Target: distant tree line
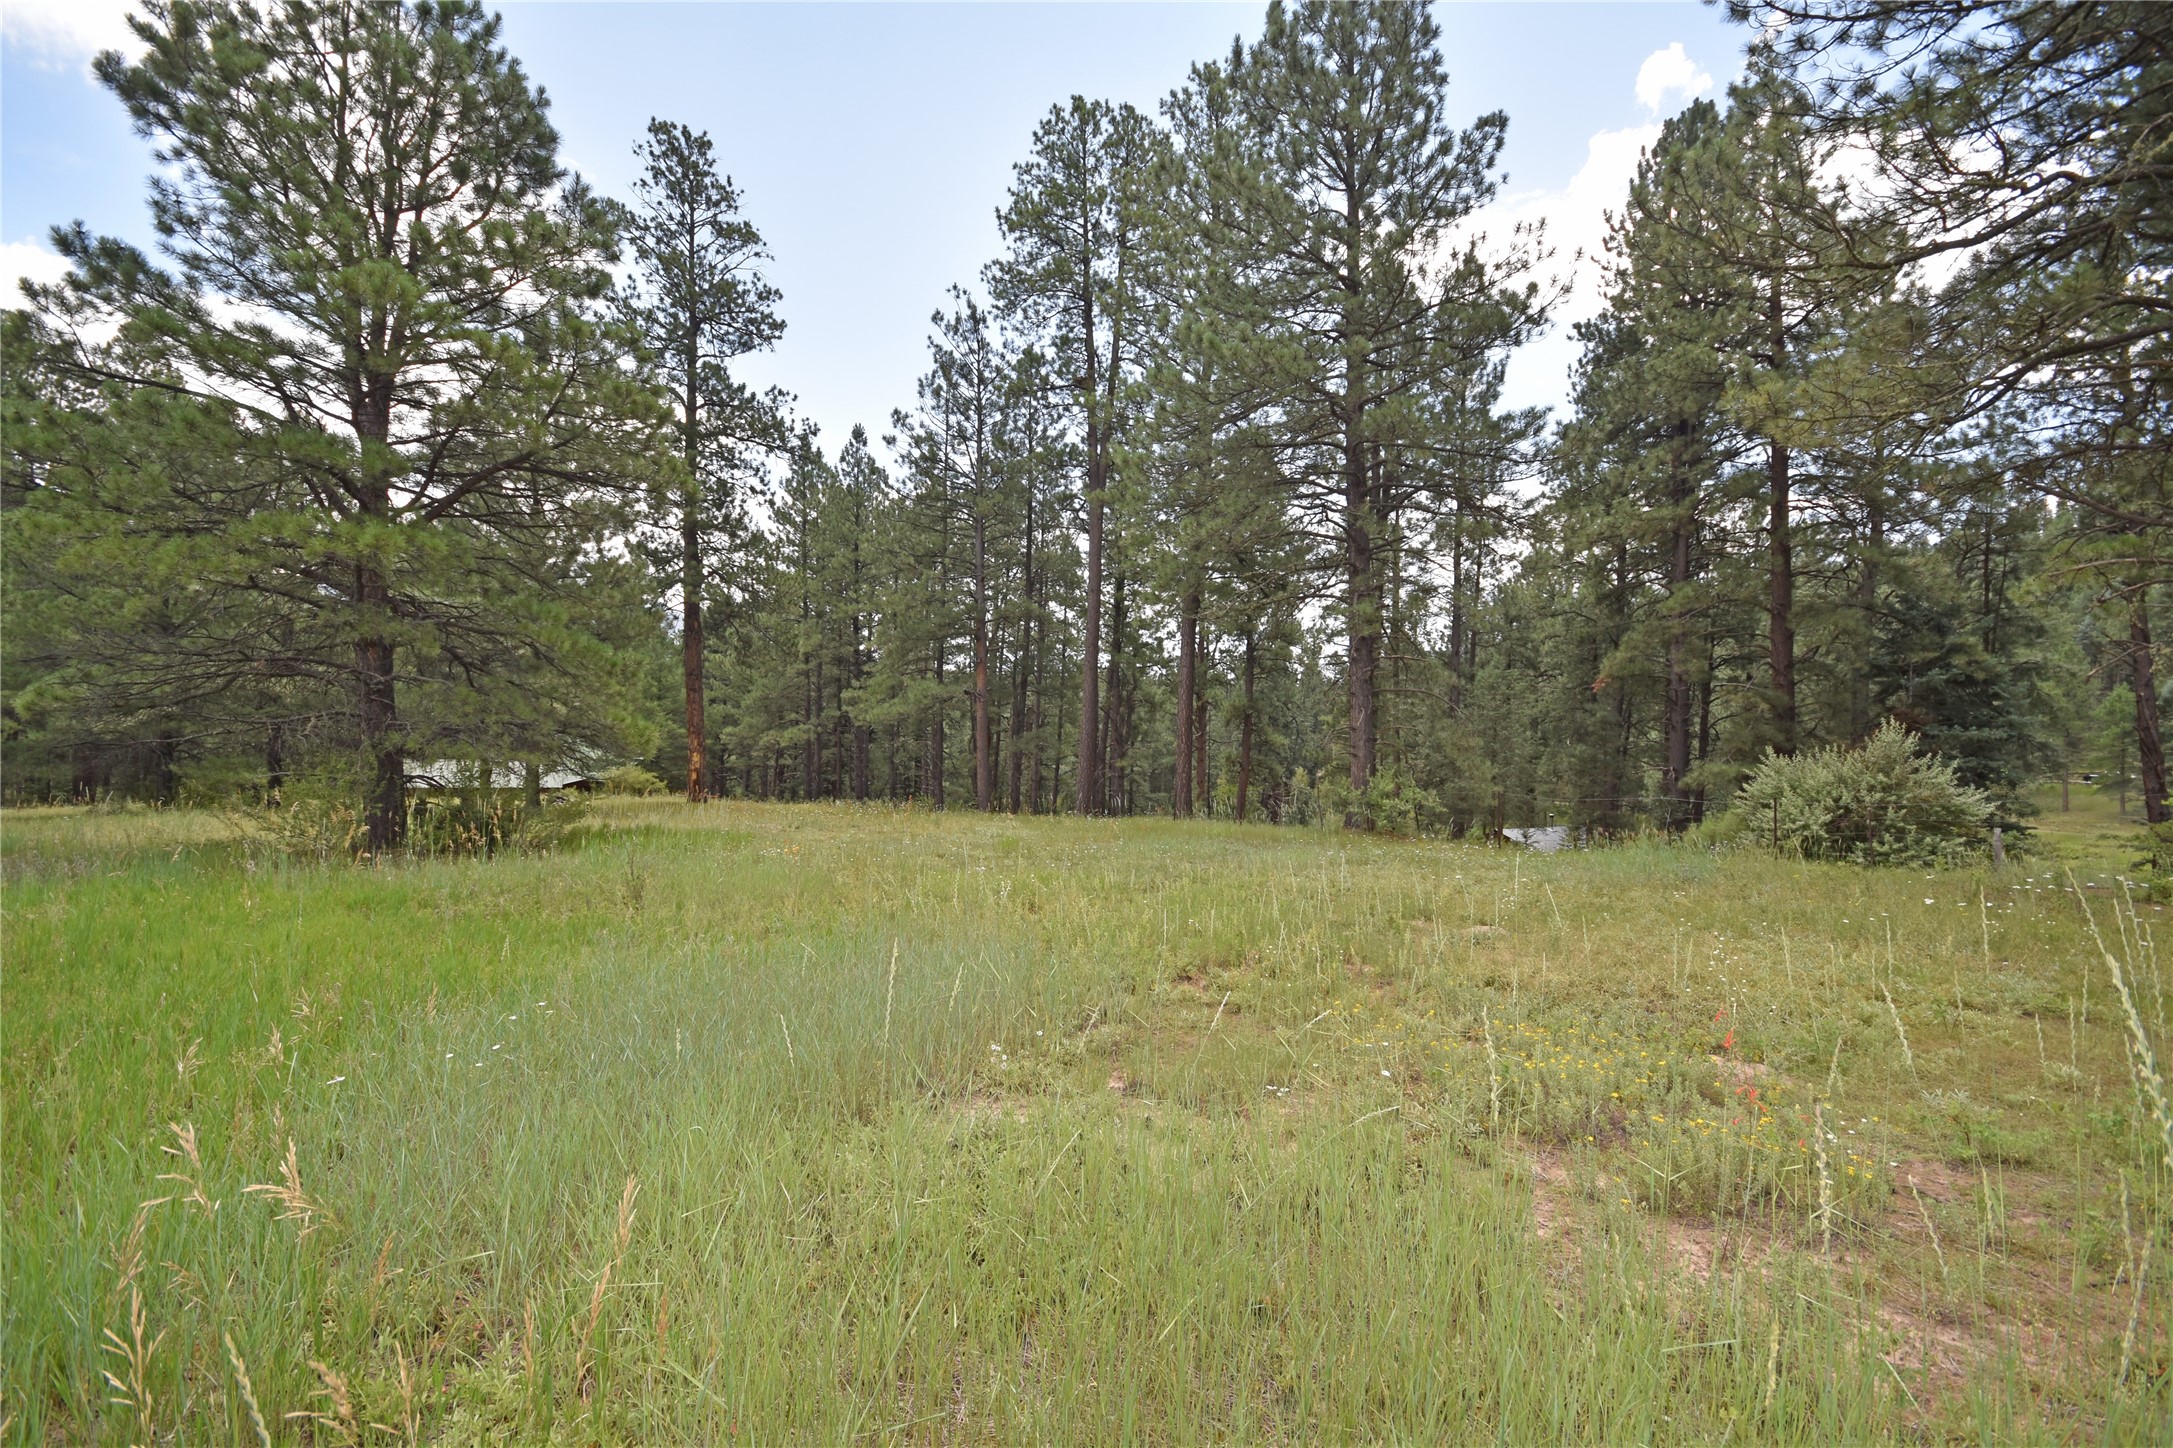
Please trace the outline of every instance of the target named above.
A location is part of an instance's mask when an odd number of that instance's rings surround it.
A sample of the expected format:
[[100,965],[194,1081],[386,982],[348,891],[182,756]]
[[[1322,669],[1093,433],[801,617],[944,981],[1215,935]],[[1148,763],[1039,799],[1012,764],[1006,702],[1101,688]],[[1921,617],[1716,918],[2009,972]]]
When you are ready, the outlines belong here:
[[1895,719],[2020,824],[2030,784],[2080,768],[2106,772],[2153,823],[2168,819],[2158,656],[2173,573],[2165,145],[2173,8],[2149,5],[1819,0],[1736,6],[1754,28],[1743,79],[1669,119],[1610,223],[1603,309],[1586,323],[1567,417],[1504,406],[1503,367],[1548,322],[1559,261],[1536,230],[1484,235],[1507,118],[1455,123],[1438,27],[1418,5],[1274,4],[1260,37],[1196,67],[1156,115],[1075,97],[1043,118],[998,215],[1002,251],[937,309],[912,403],[828,447],[783,394],[750,390],[733,368],[783,332],[765,246],[706,134],[653,121],[630,199],[601,198],[561,167],[546,105],[477,6],[312,2],[258,12],[225,4],[148,6],[142,59],[96,63],[163,165],[150,197],[163,260],[73,226],[54,232],[73,274],[4,316],[5,729],[11,799],[346,790],[379,848],[398,845],[415,760],[642,761],[688,796],[913,801],[935,808],[1217,817],[1459,832],[1547,820],[1614,831],[1690,828],[1725,802],[1766,752],[1862,741]]

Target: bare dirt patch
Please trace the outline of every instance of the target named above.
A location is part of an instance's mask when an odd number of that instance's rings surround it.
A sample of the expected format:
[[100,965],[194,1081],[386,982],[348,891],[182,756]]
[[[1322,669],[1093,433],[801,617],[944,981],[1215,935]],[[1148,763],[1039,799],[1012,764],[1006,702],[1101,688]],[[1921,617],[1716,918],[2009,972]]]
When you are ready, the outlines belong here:
[[1775,1075],[1771,1068],[1763,1063],[1749,1061],[1726,1055],[1714,1054],[1708,1057],[1717,1072],[1724,1080],[1738,1088],[1755,1085],[1770,1079]]
[[1002,1096],[992,1092],[975,1091],[951,1103],[950,1108],[953,1115],[964,1120],[975,1122],[1008,1119],[1023,1123],[1031,1118],[1025,1099]]

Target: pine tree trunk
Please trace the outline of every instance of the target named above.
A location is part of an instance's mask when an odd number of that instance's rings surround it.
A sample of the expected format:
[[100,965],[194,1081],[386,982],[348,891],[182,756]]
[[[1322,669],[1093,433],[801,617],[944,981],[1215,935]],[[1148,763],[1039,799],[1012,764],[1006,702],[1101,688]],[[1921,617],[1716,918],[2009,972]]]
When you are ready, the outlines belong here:
[[2173,818],[2169,813],[2167,769],[2161,734],[2154,671],[2153,647],[2148,614],[2148,585],[2143,585],[2130,594],[2129,648],[2141,790],[2145,822],[2156,826]]
[[[1068,712],[1060,707],[1055,713],[1055,736],[1050,756],[1050,781],[1049,808],[1052,813],[1059,813],[1064,796],[1062,771],[1065,755],[1063,733]],[[1043,685],[1040,656],[1036,657],[1036,723],[1038,731],[1043,724],[1047,692]],[[1034,806],[1035,813],[1040,812],[1041,760],[1040,734],[1036,733],[1034,783],[1035,797]],[[1058,672],[1062,672],[1062,659],[1059,653]]]
[[[373,853],[397,848],[403,842],[406,829],[405,758],[398,730],[394,674],[394,646],[386,639],[371,637],[356,644],[361,732],[371,772],[366,788],[366,825],[368,846]],[[357,568],[356,596],[366,615],[389,612],[389,592],[381,574],[372,567]]]
[[1471,614],[1468,618],[1465,633],[1465,652],[1462,664],[1465,680],[1476,680],[1479,637],[1477,609],[1483,587],[1487,553],[1484,537],[1474,539],[1468,593],[1471,604]]
[[1367,466],[1354,421],[1346,450],[1346,551],[1348,619],[1348,679],[1349,783],[1355,800],[1346,814],[1346,827],[1366,829],[1371,824],[1358,800],[1364,796],[1374,772],[1375,718],[1375,686],[1379,644],[1378,605],[1374,595],[1375,549],[1370,516],[1370,491]]
[[1693,521],[1687,514],[1690,486],[1688,476],[1677,462],[1670,492],[1675,511],[1672,527],[1667,595],[1679,608],[1671,620],[1664,718],[1665,752],[1662,787],[1668,802],[1667,829],[1678,832],[1687,824],[1687,777],[1690,766],[1693,689],[1687,663],[1688,627],[1679,610],[1680,596],[1690,581]]
[[1464,597],[1464,517],[1460,501],[1452,516],[1450,575],[1450,615],[1447,652],[1450,668],[1448,688],[1448,712],[1453,716],[1461,712],[1464,679],[1463,662],[1465,632],[1467,626]]
[[1179,651],[1177,678],[1176,719],[1178,734],[1172,797],[1172,814],[1180,819],[1193,814],[1194,729],[1193,704],[1195,692],[1197,614],[1197,595],[1188,591],[1180,598]]
[[1019,648],[1015,660],[1009,724],[1010,744],[1008,752],[1008,808],[1011,813],[1018,814],[1022,808],[1025,753],[1024,741],[1029,703],[1029,667],[1033,649],[1034,618],[1030,611],[1021,624]]
[[684,712],[688,759],[685,795],[690,803],[702,803],[708,796],[706,742],[704,657],[705,645],[701,601],[702,570],[697,505],[690,489],[681,511],[681,587]]
[[154,799],[162,805],[175,803],[177,789],[176,759],[177,755],[177,740],[169,733],[162,733],[150,743],[151,780]]
[[706,750],[705,623],[702,612],[703,571],[699,469],[699,338],[691,334],[679,340],[680,362],[684,375],[680,440],[686,479],[680,510],[681,554],[682,661],[687,763],[686,797],[689,803],[703,803],[709,796],[709,771]]
[[[1029,700],[1029,680],[1035,657],[1035,625],[1038,614],[1034,560],[1036,541],[1034,488],[1030,478],[1025,491],[1024,530],[1021,564],[1021,594],[1023,602],[1011,700],[1008,796],[1010,813],[1020,813],[1022,802],[1022,772],[1025,765],[1023,743]],[[1039,760],[1038,731],[1034,765],[1038,777]],[[1038,795],[1038,778],[1034,789]]]
[[[1708,637],[1705,666],[1699,688],[1696,760],[1701,765],[1709,759],[1712,734],[1713,669],[1713,651],[1711,641]],[[1693,823],[1702,823],[1705,817],[1706,791],[1701,787],[1692,791],[1690,797]]]
[[1122,786],[1118,779],[1126,751],[1121,728],[1122,702],[1121,660],[1126,620],[1125,578],[1120,571],[1113,580],[1107,668],[1107,696],[1103,722],[1105,739],[1097,751],[1097,761],[1101,774],[1102,796],[1100,807],[1102,813],[1122,813]]
[[285,780],[284,725],[276,720],[268,728],[265,746],[265,782],[264,803],[269,807],[277,807],[280,803]]
[[1872,661],[1875,643],[1879,569],[1885,547],[1885,508],[1883,495],[1875,491],[1867,503],[1867,538],[1862,560],[1857,602],[1862,638],[1853,688],[1852,711],[1852,737],[1859,742],[1869,737],[1876,723],[1870,685]]
[[[1345,819],[1346,828],[1371,828],[1362,803],[1372,778],[1375,760],[1375,681],[1378,662],[1380,617],[1375,552],[1372,464],[1364,434],[1365,408],[1363,361],[1354,353],[1345,360],[1338,422],[1342,430],[1345,540],[1347,553],[1349,782],[1354,799]],[[1340,277],[1344,295],[1340,324],[1343,340],[1351,343],[1365,331],[1357,312],[1369,240],[1364,219],[1365,197],[1354,187],[1343,194],[1343,254]]]
[[[942,707],[939,701],[938,711],[933,717],[929,732],[929,759],[926,766],[929,794],[932,807],[939,810],[945,808],[945,730]],[[940,702],[942,694],[941,685],[944,681],[944,660],[940,650],[936,658],[935,681],[939,686],[937,693]]]
[[[848,686],[856,690],[864,686],[867,672],[866,617],[857,610],[866,597],[860,541],[867,530],[861,491],[856,483],[855,500],[855,525],[852,543],[852,582],[855,610],[851,618],[852,638],[851,669]],[[870,795],[870,728],[864,721],[854,717],[851,742],[853,799],[864,804]]]
[[[1793,608],[1793,578],[1789,448],[1776,439],[1771,439],[1768,452],[1769,520],[1769,663],[1773,701],[1774,747],[1784,755],[1796,750],[1798,729]],[[1781,371],[1786,359],[1786,339],[1778,277],[1771,284],[1769,309],[1774,371]]]
[[1102,614],[1101,603],[1103,560],[1104,501],[1100,479],[1090,476],[1087,506],[1086,572],[1082,629],[1082,682],[1076,770],[1077,812],[1083,815],[1102,813],[1098,742],[1100,722],[1099,680]]
[[821,764],[821,736],[820,721],[823,693],[820,656],[817,652],[809,661],[809,669],[805,686],[807,740],[803,752],[803,798],[810,801],[820,798]]
[[1769,666],[1771,678],[1774,747],[1783,754],[1794,753],[1797,737],[1797,721],[1793,609],[1793,575],[1788,448],[1777,442],[1770,444],[1768,469],[1771,492],[1769,522]]
[[1208,772],[1209,749],[1209,708],[1205,688],[1196,688],[1194,706],[1196,718],[1193,734],[1195,754],[1194,776],[1196,793],[1196,807],[1203,814],[1212,817],[1212,792]]
[[1240,733],[1239,768],[1234,805],[1234,815],[1238,824],[1246,820],[1253,756],[1256,643],[1254,632],[1248,628],[1245,638],[1242,687],[1243,691]]
[[[1104,812],[1104,788],[1101,775],[1099,671],[1102,627],[1101,595],[1103,568],[1107,469],[1106,438],[1096,416],[1099,396],[1098,356],[1092,288],[1092,252],[1084,258],[1085,299],[1081,310],[1086,408],[1086,549],[1082,630],[1080,719],[1076,784],[1077,812],[1084,815]],[[1091,233],[1082,227],[1082,239]]]
[[994,788],[989,687],[989,625],[986,532],[986,520],[977,513],[974,519],[975,595],[973,716],[976,808],[985,814],[994,808]]
[[[364,626],[355,646],[359,715],[363,751],[370,774],[365,788],[364,809],[367,843],[372,854],[400,847],[407,831],[405,743],[398,721],[394,644],[379,632],[392,614],[391,585],[381,569],[369,562],[355,563],[353,599]],[[392,381],[391,376],[352,376],[349,385],[355,403],[351,416],[356,436],[365,443],[386,444],[391,433]],[[365,481],[358,511],[367,521],[382,525],[392,521],[390,483],[379,476]]]

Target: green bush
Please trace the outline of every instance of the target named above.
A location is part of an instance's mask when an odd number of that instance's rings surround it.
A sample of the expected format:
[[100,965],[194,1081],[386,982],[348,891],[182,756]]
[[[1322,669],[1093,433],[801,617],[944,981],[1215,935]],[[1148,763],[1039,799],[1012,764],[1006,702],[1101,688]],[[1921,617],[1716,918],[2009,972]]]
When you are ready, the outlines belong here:
[[1321,799],[1312,775],[1302,766],[1294,768],[1289,782],[1287,801],[1283,809],[1282,822],[1289,825],[1312,826],[1323,823]]
[[1438,825],[1444,816],[1437,797],[1385,764],[1376,770],[1365,791],[1355,791],[1340,780],[1323,776],[1313,785],[1312,822],[1338,824],[1354,814],[1366,818],[1375,833],[1404,837],[1416,836]]
[[1769,752],[1737,795],[1733,807],[1745,836],[1812,859],[1843,860],[1863,864],[1930,865],[1954,863],[1984,848],[1993,805],[1986,793],[1960,783],[1953,763],[1918,752],[1915,736],[1890,720],[1858,749],[1835,746],[1786,757]]
[[615,795],[652,796],[667,793],[667,787],[664,781],[649,771],[636,764],[627,764],[615,768],[602,776],[601,783],[604,792]]

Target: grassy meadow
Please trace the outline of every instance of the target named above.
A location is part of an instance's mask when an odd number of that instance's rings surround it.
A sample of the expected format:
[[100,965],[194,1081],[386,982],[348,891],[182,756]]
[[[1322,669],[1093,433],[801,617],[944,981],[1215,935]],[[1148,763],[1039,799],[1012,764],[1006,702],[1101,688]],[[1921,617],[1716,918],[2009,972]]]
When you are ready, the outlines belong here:
[[1555,855],[1231,825],[993,818],[872,808],[608,802],[562,854],[365,867],[290,865],[240,824],[205,813],[14,811],[0,818],[6,874],[0,1060],[6,1203],[0,1262],[4,1437],[24,1443],[722,1443],[1939,1441],[2167,1442],[2173,1418],[2173,1145],[2130,1066],[2140,1038],[2165,1065],[2173,1046],[2156,907],[2122,905],[2127,846],[2105,803],[2084,792],[2002,871],[1876,872],[1650,845]]

